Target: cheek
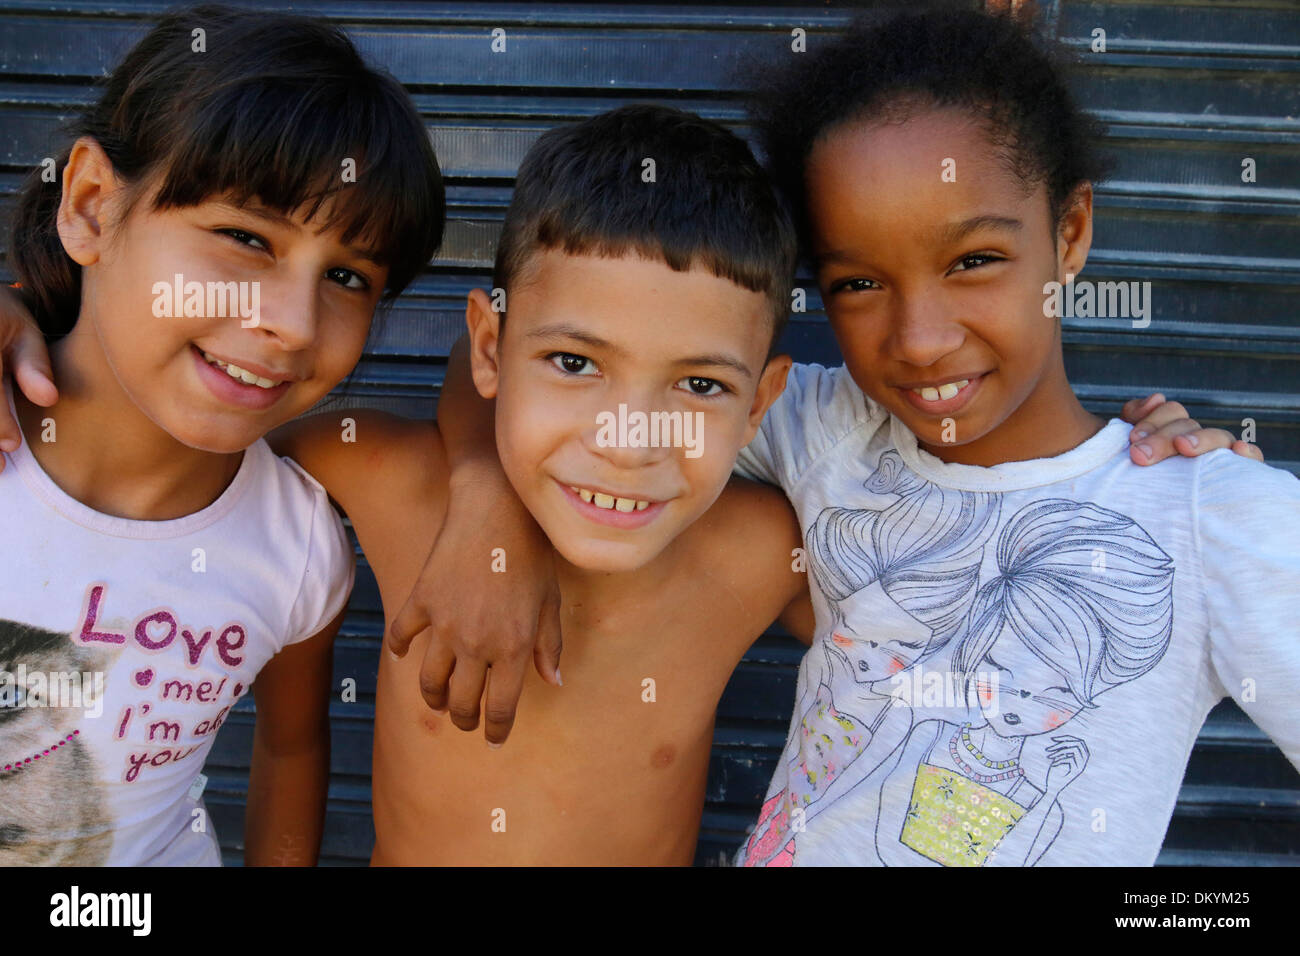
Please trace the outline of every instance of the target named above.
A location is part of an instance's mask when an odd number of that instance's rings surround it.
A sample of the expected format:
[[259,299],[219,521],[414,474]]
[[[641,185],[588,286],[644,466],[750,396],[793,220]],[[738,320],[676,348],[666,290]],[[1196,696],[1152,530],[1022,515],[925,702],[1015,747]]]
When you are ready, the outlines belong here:
[[513,389],[503,383],[496,397],[496,429],[498,450],[502,462],[516,479],[522,477],[528,480],[535,476],[539,464],[559,441],[558,437],[563,430],[557,417],[546,413],[546,407],[535,399],[531,400],[518,389]]
[[316,336],[316,344],[318,359],[316,378],[325,380],[331,389],[351,373],[363,356],[369,332],[368,323],[353,323],[335,335]]
[[1053,730],[1067,722],[1072,718],[1073,713],[1067,710],[1053,710],[1047,714],[1044,720],[1043,727],[1044,732]]
[[881,324],[880,319],[861,314],[850,314],[838,311],[830,317],[830,323],[838,346],[854,378],[859,384],[875,379],[884,367],[882,358],[885,341],[879,330]]
[[690,457],[694,453],[688,448],[674,448],[673,453],[677,460],[677,465],[695,495],[707,497],[711,503],[719,496],[729,480],[739,448],[739,436],[729,436],[721,433],[721,427],[710,430],[707,416],[696,437],[698,455]]

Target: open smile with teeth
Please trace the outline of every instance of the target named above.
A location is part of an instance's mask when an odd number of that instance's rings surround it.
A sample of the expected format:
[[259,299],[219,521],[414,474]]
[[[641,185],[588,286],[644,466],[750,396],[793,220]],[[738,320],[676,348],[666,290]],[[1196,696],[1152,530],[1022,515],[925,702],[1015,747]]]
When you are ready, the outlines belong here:
[[649,501],[618,497],[598,492],[594,492],[574,486],[569,486],[571,490],[580,496],[584,502],[592,504],[601,509],[625,512],[642,511],[649,507]]
[[969,384],[970,380],[965,379],[948,383],[935,387],[912,388],[911,391],[927,401],[937,401],[951,399],[963,388]]
[[210,364],[225,371],[229,376],[245,384],[254,385],[263,389],[270,389],[282,383],[259,376],[236,365],[222,361],[204,350],[202,354],[205,360]]

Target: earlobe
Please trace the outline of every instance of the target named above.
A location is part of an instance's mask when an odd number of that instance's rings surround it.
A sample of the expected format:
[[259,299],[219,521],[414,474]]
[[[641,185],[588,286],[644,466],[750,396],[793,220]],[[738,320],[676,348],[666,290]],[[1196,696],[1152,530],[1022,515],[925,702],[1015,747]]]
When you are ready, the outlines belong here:
[[486,293],[481,289],[474,289],[468,295],[466,309],[466,320],[469,337],[471,372],[476,388],[483,398],[490,399],[496,397],[499,375],[498,355],[501,314],[495,311]]
[[57,217],[57,228],[64,247],[70,257],[84,268],[100,260],[108,198],[117,189],[118,183],[112,164],[98,142],[89,137],[81,137],[72,148],[62,177],[62,196]]

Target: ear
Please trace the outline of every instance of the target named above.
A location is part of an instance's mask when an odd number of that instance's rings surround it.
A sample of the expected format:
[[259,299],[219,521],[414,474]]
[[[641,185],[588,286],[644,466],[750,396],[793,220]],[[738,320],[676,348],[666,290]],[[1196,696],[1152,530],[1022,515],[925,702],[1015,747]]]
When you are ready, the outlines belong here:
[[1058,281],[1065,284],[1067,275],[1078,276],[1084,267],[1090,249],[1092,236],[1092,207],[1093,193],[1091,183],[1085,182],[1075,189],[1067,201],[1067,207],[1061,218],[1057,232],[1058,262]]
[[470,351],[471,373],[477,390],[483,399],[491,399],[496,396],[499,382],[499,351],[502,313],[495,311],[486,292],[481,289],[472,289],[467,299],[466,314]]
[[753,440],[767,411],[784,390],[788,373],[792,365],[792,360],[789,355],[781,354],[772,357],[764,366],[754,400],[748,413],[745,434],[745,445]]
[[69,256],[81,266],[89,266],[100,260],[105,242],[105,229],[111,199],[121,186],[111,162],[98,142],[91,137],[81,137],[74,144],[63,172],[61,201],[57,216],[57,228],[63,245]]

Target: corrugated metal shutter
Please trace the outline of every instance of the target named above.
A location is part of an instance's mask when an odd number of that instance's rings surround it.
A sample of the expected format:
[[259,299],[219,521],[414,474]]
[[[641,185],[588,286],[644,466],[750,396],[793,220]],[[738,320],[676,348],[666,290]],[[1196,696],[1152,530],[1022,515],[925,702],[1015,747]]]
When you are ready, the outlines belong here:
[[[1200,420],[1238,431],[1250,417],[1270,461],[1300,473],[1300,318],[1300,10],[1294,2],[1044,2],[1052,29],[1081,50],[1089,49],[1095,28],[1106,30],[1106,53],[1090,53],[1081,99],[1106,122],[1118,172],[1100,191],[1091,278],[1152,281],[1154,312],[1150,328],[1137,331],[1113,320],[1069,319],[1065,334],[1071,379],[1091,410],[1110,415],[1128,397],[1157,388],[1183,401]],[[742,54],[785,48],[792,27],[831,32],[851,14],[842,7],[708,6],[309,2],[292,7],[342,22],[372,60],[384,65],[409,87],[428,123],[449,182],[450,221],[442,257],[396,306],[381,339],[371,345],[345,400],[419,417],[433,412],[448,349],[462,328],[464,295],[490,275],[491,255],[518,162],[534,138],[549,126],[639,99],[667,100],[745,130],[729,76]],[[7,217],[21,173],[53,152],[52,132],[165,5],[153,3],[9,0],[0,11],[0,213]],[[1197,742],[1160,863],[1300,863],[1300,775],[1238,709],[1226,702],[1214,712]],[[698,862],[713,863],[733,850],[756,813],[787,728],[801,648],[774,632],[761,639],[734,676],[720,707]],[[336,677],[357,679],[359,703],[334,705],[332,776],[323,862],[345,864],[367,861],[372,839],[369,780],[375,675],[382,616],[377,589],[362,556],[350,613],[336,653]],[[253,714],[247,704],[228,721],[208,763],[209,800],[230,863],[238,862]],[[810,312],[795,317],[784,344],[798,360],[838,364],[835,346],[814,295]],[[509,56],[489,52],[489,31],[507,30]],[[1245,158],[1255,160],[1256,182],[1241,181]]]

